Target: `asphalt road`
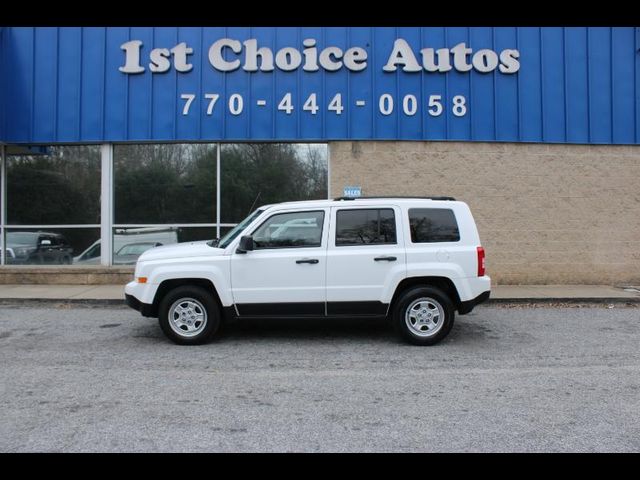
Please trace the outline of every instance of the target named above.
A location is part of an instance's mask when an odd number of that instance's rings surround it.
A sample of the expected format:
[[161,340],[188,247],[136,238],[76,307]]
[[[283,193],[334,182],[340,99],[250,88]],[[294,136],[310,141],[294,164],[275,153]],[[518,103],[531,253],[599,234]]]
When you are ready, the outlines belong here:
[[399,451],[640,451],[640,307],[571,308],[486,306],[458,319],[449,337],[436,347],[416,347],[400,343],[383,323],[366,321],[253,321],[231,325],[220,340],[205,346],[178,347],[165,340],[155,320],[142,318],[136,312],[122,308],[33,308],[0,306],[0,451]]

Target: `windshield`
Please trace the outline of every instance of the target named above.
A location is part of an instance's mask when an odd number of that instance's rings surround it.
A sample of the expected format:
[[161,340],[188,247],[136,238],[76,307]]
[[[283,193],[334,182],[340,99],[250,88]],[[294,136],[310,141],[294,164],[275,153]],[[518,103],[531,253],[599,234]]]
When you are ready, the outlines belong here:
[[7,243],[10,245],[30,245],[35,246],[37,245],[38,233],[36,232],[7,232]]
[[246,227],[249,224],[259,216],[263,211],[259,209],[252,213],[220,239],[217,245],[212,245],[221,248],[226,248]]

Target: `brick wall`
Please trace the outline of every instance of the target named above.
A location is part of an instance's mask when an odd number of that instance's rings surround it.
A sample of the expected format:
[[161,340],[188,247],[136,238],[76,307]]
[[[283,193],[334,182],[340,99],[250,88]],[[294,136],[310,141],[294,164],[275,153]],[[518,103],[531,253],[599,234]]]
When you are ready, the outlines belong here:
[[487,255],[487,269],[495,284],[640,284],[640,146],[614,146],[449,142],[331,142],[330,147],[330,187],[332,196],[341,196],[344,185],[360,185],[364,195],[451,195],[468,203],[476,220]]

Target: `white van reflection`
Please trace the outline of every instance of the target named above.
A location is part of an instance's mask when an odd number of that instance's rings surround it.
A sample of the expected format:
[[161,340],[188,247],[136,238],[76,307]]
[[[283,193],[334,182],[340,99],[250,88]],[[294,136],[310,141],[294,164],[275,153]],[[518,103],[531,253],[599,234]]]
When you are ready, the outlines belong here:
[[[136,263],[138,257],[145,251],[156,246],[178,243],[178,228],[174,227],[159,228],[155,227],[144,227],[142,228],[116,229],[113,238],[113,248],[114,252],[113,261],[113,265],[132,265]],[[74,258],[74,264],[85,265],[99,265],[101,258],[101,241],[97,240],[83,252]]]

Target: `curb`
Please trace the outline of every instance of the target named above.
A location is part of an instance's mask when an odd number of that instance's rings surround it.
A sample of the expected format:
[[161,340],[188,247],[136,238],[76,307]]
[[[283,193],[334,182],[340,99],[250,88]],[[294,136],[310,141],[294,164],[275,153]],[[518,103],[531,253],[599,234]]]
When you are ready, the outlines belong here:
[[0,306],[70,306],[107,307],[119,306],[122,307],[128,307],[124,299],[84,299],[30,298],[0,298]]
[[553,303],[576,304],[582,304],[586,303],[597,304],[624,304],[629,303],[636,304],[640,304],[640,296],[636,297],[569,297],[565,298],[559,297],[531,297],[509,298],[491,298],[484,303],[485,305],[490,304],[549,304]]

